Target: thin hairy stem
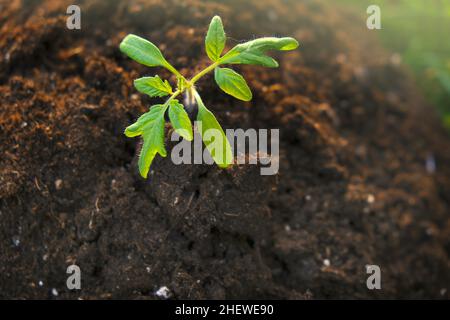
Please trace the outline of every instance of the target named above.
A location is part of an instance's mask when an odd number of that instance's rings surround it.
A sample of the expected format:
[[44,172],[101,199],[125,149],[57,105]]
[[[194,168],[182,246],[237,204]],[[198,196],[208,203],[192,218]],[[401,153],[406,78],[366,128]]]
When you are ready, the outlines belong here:
[[186,80],[182,74],[169,63],[167,62],[166,66],[165,64],[166,69],[167,69],[174,74],[177,78],[181,78],[185,80]]
[[182,90],[176,90],[168,99],[167,101],[163,104],[167,106],[170,102],[172,100],[175,98],[185,90],[181,91]]
[[204,69],[197,74],[190,80],[188,82],[189,85],[192,86],[202,77],[209,72],[215,69],[219,64],[219,62],[215,62]]

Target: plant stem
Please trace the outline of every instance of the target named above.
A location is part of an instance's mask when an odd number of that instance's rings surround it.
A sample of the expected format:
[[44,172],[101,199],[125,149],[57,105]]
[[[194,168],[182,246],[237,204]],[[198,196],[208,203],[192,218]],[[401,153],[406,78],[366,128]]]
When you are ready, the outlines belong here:
[[164,66],[178,78],[181,78],[185,80],[186,82],[186,80],[183,75],[181,75],[179,71],[174,68],[171,64],[167,62],[167,64],[168,65]]
[[184,80],[184,81],[186,85],[183,89],[179,89],[165,102],[167,103],[181,93],[194,87],[194,84],[202,77],[209,72],[215,69],[220,64],[218,61],[210,65],[201,71],[189,80],[188,80],[182,75],[172,66],[168,63],[167,62],[166,68],[170,71],[180,79]]
[[188,85],[189,86],[193,86],[195,83],[197,81],[203,76],[217,67],[220,64],[217,62],[215,62],[204,69],[193,77],[191,80],[187,81]]
[[183,92],[180,90],[178,90],[174,92],[168,99],[164,104],[166,106],[168,106],[171,100],[172,100],[176,97],[181,93]]
[[203,106],[203,102],[199,94],[195,88],[193,88],[193,93],[194,97],[196,100],[199,106]]

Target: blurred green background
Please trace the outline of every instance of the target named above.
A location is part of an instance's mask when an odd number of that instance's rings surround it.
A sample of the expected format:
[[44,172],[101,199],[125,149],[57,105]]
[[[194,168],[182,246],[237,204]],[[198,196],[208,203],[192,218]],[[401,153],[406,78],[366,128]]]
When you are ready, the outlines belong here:
[[418,84],[422,89],[429,102],[436,106],[446,127],[450,130],[450,0],[342,0],[336,3],[361,10],[365,13],[368,6],[372,4],[380,6],[381,12],[381,29],[379,35],[383,44],[392,51],[400,54],[404,63],[410,66],[414,73]]

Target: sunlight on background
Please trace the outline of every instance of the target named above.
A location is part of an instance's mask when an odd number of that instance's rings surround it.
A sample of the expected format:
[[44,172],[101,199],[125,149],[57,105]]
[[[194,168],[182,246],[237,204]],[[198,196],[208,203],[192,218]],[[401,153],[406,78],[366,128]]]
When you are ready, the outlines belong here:
[[389,49],[401,55],[403,62],[411,67],[416,77],[416,81],[422,89],[427,99],[438,108],[446,126],[450,129],[450,0],[341,0],[339,4],[355,8],[365,13],[365,9],[372,4],[380,6],[381,12],[382,30],[378,31],[383,44]]

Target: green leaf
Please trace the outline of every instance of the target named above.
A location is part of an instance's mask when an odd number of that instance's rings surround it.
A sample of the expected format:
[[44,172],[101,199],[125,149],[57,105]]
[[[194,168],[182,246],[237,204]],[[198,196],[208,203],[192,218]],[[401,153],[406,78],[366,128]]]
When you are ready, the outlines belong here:
[[264,37],[237,45],[228,52],[219,60],[221,64],[227,63],[234,64],[249,64],[260,65],[268,67],[278,67],[278,63],[272,58],[266,55],[266,52],[272,50],[279,50],[284,51],[293,50],[297,48],[299,44],[296,40],[290,37],[279,38],[273,37]]
[[223,91],[232,96],[238,99],[245,101],[250,101],[252,98],[252,93],[245,80],[242,76],[233,70],[228,68],[221,68],[217,67],[215,70],[215,80],[218,85]]
[[[206,147],[207,148],[216,164],[221,168],[226,168],[233,163],[233,157],[230,144],[222,128],[213,114],[206,108],[197,92],[195,92],[195,96],[198,106],[197,120],[201,126],[200,134]],[[212,133],[216,133],[218,136],[217,138],[214,134],[212,139],[210,137]]]
[[185,139],[189,141],[193,140],[192,124],[182,104],[180,104],[177,99],[170,101],[169,116],[170,120],[176,132]]
[[151,126],[146,127],[142,135],[144,142],[142,147],[140,153],[138,164],[140,173],[143,178],[147,178],[148,173],[152,162],[156,154],[159,153],[162,157],[166,157],[167,153],[164,144],[164,124],[165,126],[164,112],[162,115],[155,119]]
[[168,81],[166,80],[163,81],[157,74],[155,77],[144,77],[134,80],[134,85],[139,92],[146,94],[152,97],[161,97],[166,96],[173,93],[172,88]]
[[222,52],[225,46],[226,37],[221,19],[219,16],[214,16],[211,21],[207,33],[205,40],[206,53],[211,60],[215,62],[219,59]]
[[155,66],[159,66],[168,67],[168,63],[163,56],[161,52],[154,44],[147,40],[135,35],[131,34],[125,37],[122,41],[120,45],[120,50],[134,60],[141,64],[151,67]]
[[127,137],[135,137],[140,135],[143,133],[144,129],[147,125],[151,125],[154,120],[159,116],[162,111],[164,107],[164,105],[160,104],[151,107],[151,109],[146,113],[145,113],[138,118],[135,123],[127,127],[124,132]]
[[148,112],[144,114],[133,124],[126,128],[125,133],[126,137],[133,137],[142,135],[144,142],[141,149],[138,163],[141,176],[145,178],[147,177],[150,166],[156,154],[158,153],[165,158],[167,154],[164,144],[164,130],[165,120],[164,115],[168,105],[154,105]]

